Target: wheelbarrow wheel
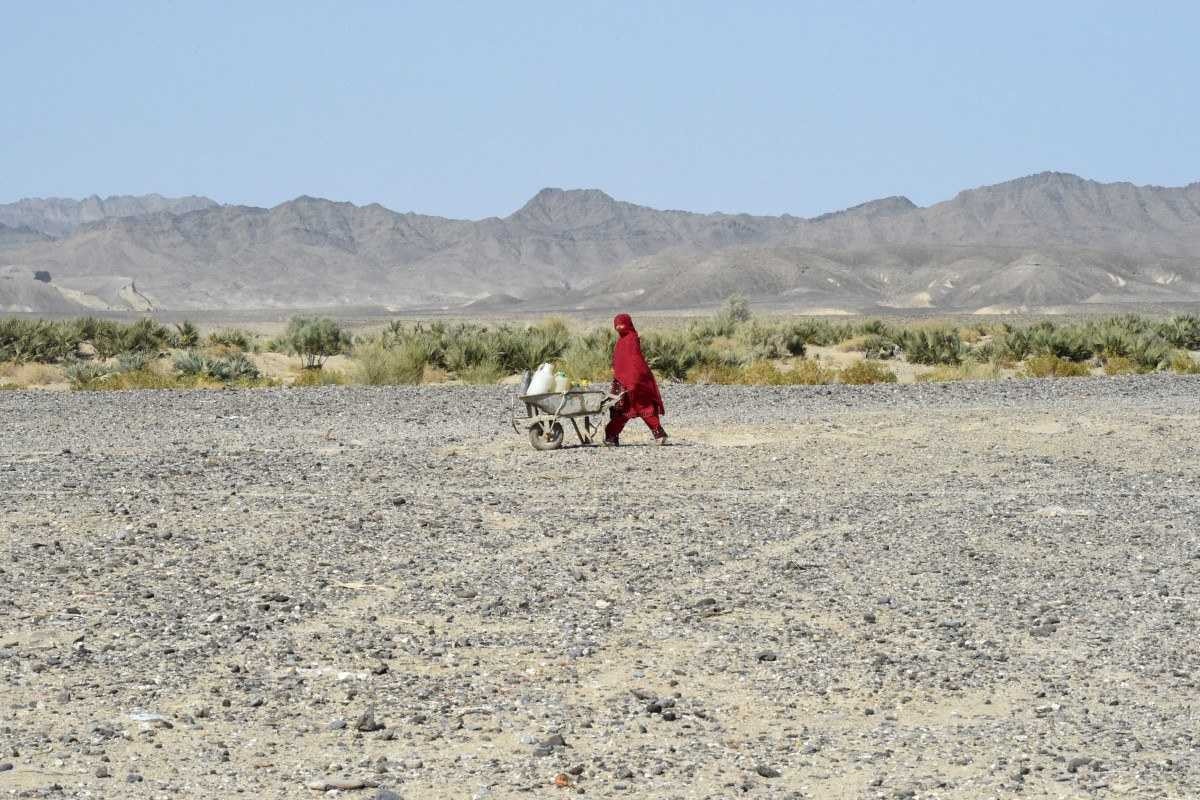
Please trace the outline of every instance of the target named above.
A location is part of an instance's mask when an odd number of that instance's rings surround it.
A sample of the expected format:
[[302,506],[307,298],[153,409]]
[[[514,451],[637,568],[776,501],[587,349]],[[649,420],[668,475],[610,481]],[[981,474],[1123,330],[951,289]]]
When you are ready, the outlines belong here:
[[555,422],[550,424],[548,432],[542,423],[536,423],[529,428],[530,441],[536,450],[542,451],[558,449],[562,446],[564,434],[561,424]]

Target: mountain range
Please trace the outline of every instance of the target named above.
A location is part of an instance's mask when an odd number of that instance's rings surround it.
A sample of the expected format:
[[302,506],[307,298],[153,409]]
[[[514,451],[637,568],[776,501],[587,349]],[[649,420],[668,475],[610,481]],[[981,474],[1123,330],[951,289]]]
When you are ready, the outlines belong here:
[[1095,182],[1069,174],[1048,172],[971,190],[926,208],[895,196],[812,218],[664,211],[619,201],[598,190],[544,189],[507,218],[457,220],[302,196],[269,209],[219,204],[206,198],[126,197],[30,200],[0,206],[0,310],[35,312],[272,309],[348,305],[411,309],[669,308],[708,305],[736,292],[798,310],[861,311],[885,307],[997,312],[1092,304],[1200,302],[1200,183],[1171,188]]

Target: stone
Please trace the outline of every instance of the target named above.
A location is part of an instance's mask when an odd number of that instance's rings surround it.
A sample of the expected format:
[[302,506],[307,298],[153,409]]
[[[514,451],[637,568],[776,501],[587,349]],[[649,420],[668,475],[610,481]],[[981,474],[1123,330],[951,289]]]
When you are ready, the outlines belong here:
[[358,719],[355,724],[355,729],[361,732],[367,733],[382,730],[387,727],[376,719],[373,706],[366,710]]

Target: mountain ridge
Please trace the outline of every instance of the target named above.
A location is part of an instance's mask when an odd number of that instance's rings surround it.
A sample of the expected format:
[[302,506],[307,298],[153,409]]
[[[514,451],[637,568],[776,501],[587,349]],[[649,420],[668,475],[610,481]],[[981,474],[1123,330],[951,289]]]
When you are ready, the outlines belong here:
[[0,263],[11,276],[34,270],[49,271],[55,282],[114,285],[118,278],[132,283],[157,308],[270,308],[346,304],[401,308],[464,307],[503,297],[505,305],[567,303],[596,308],[617,303],[667,306],[711,302],[732,291],[809,306],[983,308],[1006,304],[1018,306],[1159,300],[1165,295],[1200,301],[1200,181],[1176,188],[1093,181],[1069,173],[1043,172],[1002,183],[966,189],[948,200],[922,207],[903,196],[886,197],[811,218],[659,210],[616,199],[600,189],[544,188],[508,216],[462,220],[302,195],[269,208],[218,204],[206,198],[144,197],[138,205],[108,198],[105,216],[79,220],[67,235],[6,245],[0,228]]

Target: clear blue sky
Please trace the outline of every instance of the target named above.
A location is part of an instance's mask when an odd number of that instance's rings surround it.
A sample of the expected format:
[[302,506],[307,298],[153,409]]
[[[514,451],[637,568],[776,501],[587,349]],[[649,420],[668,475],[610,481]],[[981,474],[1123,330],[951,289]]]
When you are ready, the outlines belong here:
[[811,215],[886,195],[905,194],[924,206],[963,189],[1053,168],[1103,180],[1179,185],[1200,179],[1200,4],[1192,2],[699,2],[302,2],[8,2],[0,0],[0,203],[26,196],[138,193],[205,194],[222,202],[274,205],[300,193],[459,217],[504,216],[543,186],[602,188],[616,197],[656,207]]

